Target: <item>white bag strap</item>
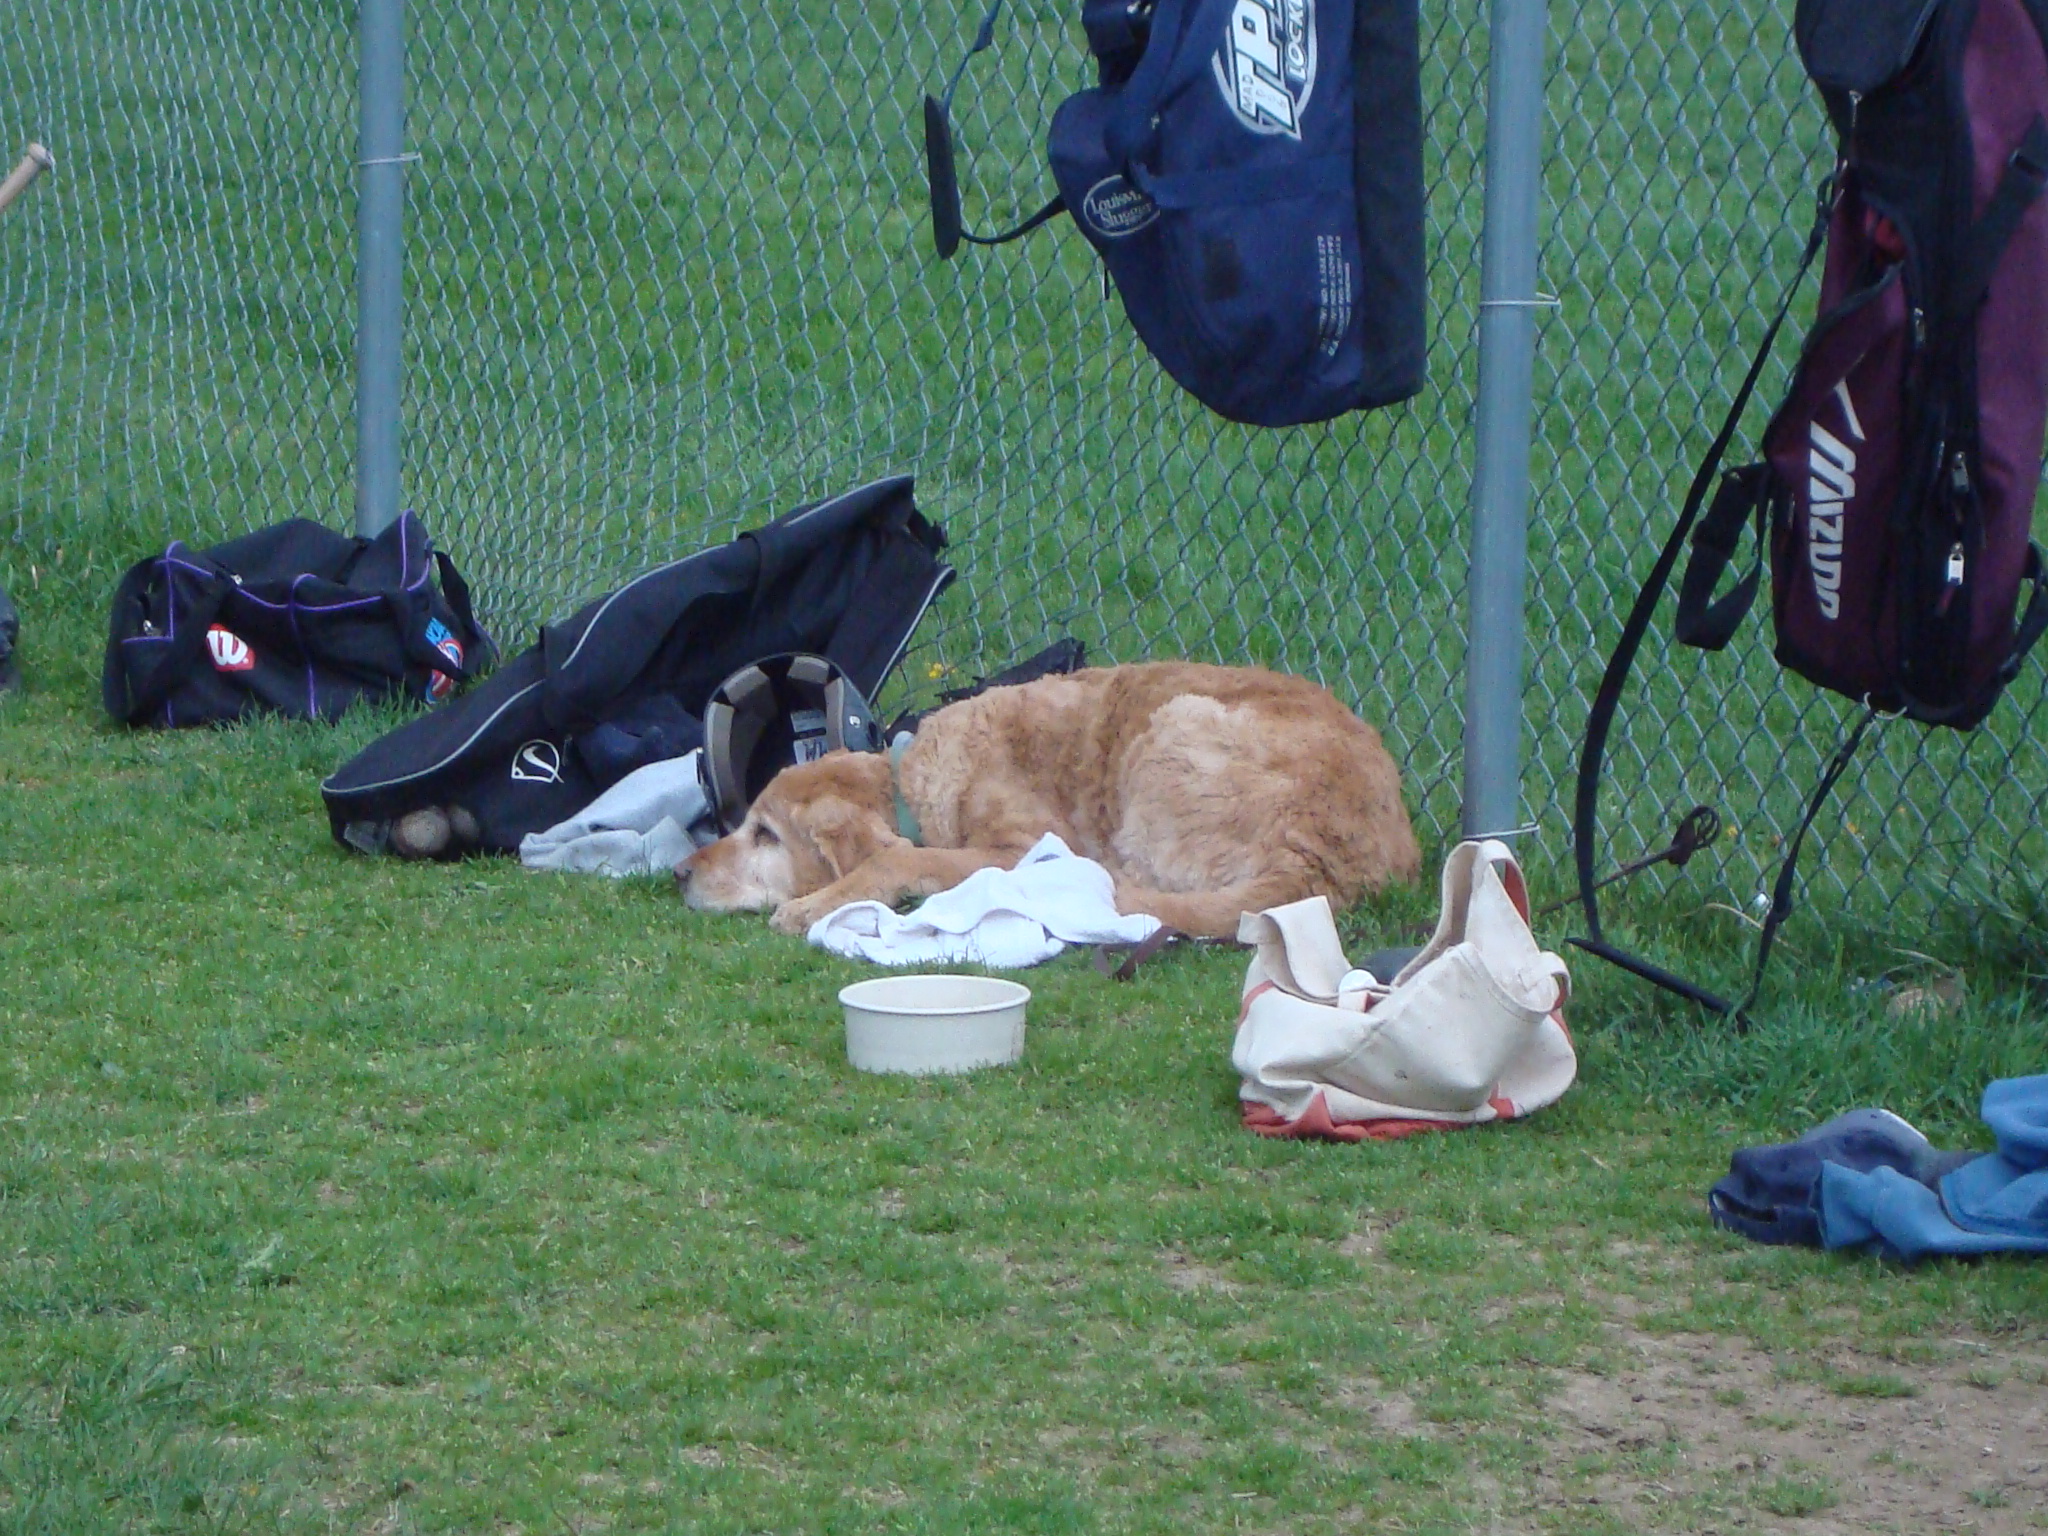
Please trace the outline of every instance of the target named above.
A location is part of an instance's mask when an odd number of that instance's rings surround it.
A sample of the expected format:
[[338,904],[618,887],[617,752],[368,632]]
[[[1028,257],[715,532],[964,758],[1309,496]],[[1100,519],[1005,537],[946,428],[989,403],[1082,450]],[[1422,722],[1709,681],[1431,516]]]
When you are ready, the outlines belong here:
[[[1529,926],[1531,908],[1525,879],[1511,849],[1499,840],[1460,842],[1447,858],[1442,872],[1440,918],[1430,942],[1395,976],[1395,987],[1417,975],[1451,948],[1470,940],[1496,959],[1517,951],[1527,957],[1515,970],[1524,973],[1525,995],[1538,995],[1537,979],[1548,976],[1555,982],[1556,1007],[1561,1007],[1569,995],[1569,973],[1564,961],[1553,952],[1538,950]],[[1472,931],[1476,894],[1496,890],[1506,899],[1498,904],[1481,898],[1477,906],[1484,919],[1478,931]]]
[[1239,942],[1257,947],[1254,969],[1262,969],[1270,982],[1298,997],[1329,1004],[1336,998],[1340,981],[1351,968],[1344,956],[1328,898],[1320,895],[1240,917]]

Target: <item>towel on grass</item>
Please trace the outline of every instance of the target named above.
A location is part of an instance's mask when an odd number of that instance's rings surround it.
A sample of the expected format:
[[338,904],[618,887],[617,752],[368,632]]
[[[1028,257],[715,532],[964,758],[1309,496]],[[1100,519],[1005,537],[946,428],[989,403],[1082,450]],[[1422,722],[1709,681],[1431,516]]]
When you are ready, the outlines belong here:
[[653,763],[627,774],[576,815],[544,831],[525,835],[520,844],[520,860],[527,868],[621,876],[666,874],[696,847],[715,841],[717,830],[698,773],[699,751]]
[[1732,1156],[1729,1174],[1714,1185],[1707,1199],[1715,1223],[1761,1243],[1822,1246],[1819,1212],[1819,1190],[1823,1166],[1833,1165],[1860,1173],[1891,1170],[1932,1191],[1943,1176],[1979,1155],[1971,1151],[1946,1151],[1934,1148],[1918,1129],[1885,1108],[1863,1108],[1840,1115],[1787,1144],[1738,1149]]
[[2048,1253],[2048,1075],[1993,1081],[1984,1094],[1981,1114],[1997,1139],[1998,1151],[1979,1156],[1944,1175],[1934,1190],[1888,1167],[1862,1172],[1832,1164],[1823,1165],[1816,1204],[1822,1239],[1830,1249],[1877,1244],[1888,1254],[1910,1263],[1929,1254]]
[[1136,943],[1161,926],[1154,916],[1119,914],[1114,906],[1114,880],[1100,864],[1073,853],[1057,835],[1048,833],[1010,870],[993,868],[977,871],[956,887],[931,897],[907,915],[876,901],[850,903],[820,918],[807,933],[810,943],[848,957],[889,965],[972,963],[1000,969],[1033,966],[1060,953],[1068,944]]

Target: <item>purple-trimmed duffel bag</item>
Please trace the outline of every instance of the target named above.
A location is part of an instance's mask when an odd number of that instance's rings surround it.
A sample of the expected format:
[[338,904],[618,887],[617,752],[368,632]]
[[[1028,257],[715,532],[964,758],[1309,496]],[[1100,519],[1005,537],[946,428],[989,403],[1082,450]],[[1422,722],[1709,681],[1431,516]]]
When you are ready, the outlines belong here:
[[254,711],[333,721],[360,699],[437,702],[488,667],[496,651],[474,618],[467,583],[410,512],[373,538],[351,538],[298,518],[196,552],[179,542],[128,569],[115,592],[102,681],[104,706],[117,721],[136,726],[180,727],[234,721]]
[[[1753,1001],[1776,929],[1790,910],[1797,855],[1806,830],[1873,718],[1892,715],[1967,731],[1986,716],[2048,624],[2043,552],[2029,538],[2048,415],[2048,74],[2048,0],[1797,0],[1794,37],[1839,138],[1836,162],[1797,273],[1629,618],[1592,708],[1577,790],[1575,848],[1590,936],[1580,946],[1724,1012],[1729,1004],[1604,942],[1593,895],[1597,791],[1604,743],[1632,659],[1689,534],[1694,548],[1678,593],[1676,638],[1706,651],[1724,648],[1754,600],[1768,552],[1777,660],[1809,681],[1866,706],[1817,785],[1779,873],[1749,995]],[[1704,516],[1698,514],[1804,273],[1824,247],[1819,304],[1784,398],[1763,434],[1761,461],[1726,472]],[[1755,563],[1721,596],[1714,595],[1749,526],[1756,530]]]

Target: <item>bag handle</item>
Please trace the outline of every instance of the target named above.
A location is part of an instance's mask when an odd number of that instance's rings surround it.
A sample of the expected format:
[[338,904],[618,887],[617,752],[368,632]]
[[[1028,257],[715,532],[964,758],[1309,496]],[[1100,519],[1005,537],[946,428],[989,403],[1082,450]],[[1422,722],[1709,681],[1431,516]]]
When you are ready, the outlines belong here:
[[[157,654],[157,662],[138,685],[131,687],[122,626],[122,616],[144,601],[150,588],[152,572],[167,565],[172,553],[186,552],[174,542],[164,554],[139,561],[123,575],[115,594],[102,676],[102,704],[112,718],[130,726],[146,723],[164,705],[175,686],[206,653],[207,635],[236,584],[231,574],[211,561],[207,587],[201,598],[182,615],[170,609],[171,632]],[[168,586],[171,579],[166,569],[164,578]]]
[[[1693,554],[1681,579],[1674,629],[1681,644],[1713,652],[1723,650],[1752,606],[1760,588],[1767,542],[1766,515],[1771,479],[1768,465],[1757,463],[1727,471],[1709,509],[1692,535]],[[1715,589],[1739,546],[1746,521],[1756,528],[1755,558],[1748,572],[1721,598],[1713,599]]]
[[923,102],[928,193],[936,254],[943,260],[952,258],[962,240],[979,245],[998,245],[1018,238],[1065,210],[1064,200],[1058,195],[1015,227],[995,236],[976,235],[964,229],[950,111],[953,98],[972,56],[990,47],[1002,0],[993,0],[966,55],[962,59],[939,99],[927,93]]
[[[473,675],[495,654],[495,645],[474,617],[471,588],[447,554],[436,547],[433,551],[442,592],[452,611],[466,631],[465,677]],[[446,671],[446,666],[436,669]]]

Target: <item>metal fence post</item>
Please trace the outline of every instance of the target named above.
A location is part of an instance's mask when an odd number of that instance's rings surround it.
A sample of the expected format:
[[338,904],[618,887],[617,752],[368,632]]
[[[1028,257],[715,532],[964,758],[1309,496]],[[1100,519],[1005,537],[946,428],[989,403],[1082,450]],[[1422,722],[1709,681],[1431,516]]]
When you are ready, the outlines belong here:
[[1462,829],[1467,837],[1504,832],[1520,824],[1520,726],[1535,323],[1545,301],[1536,292],[1546,0],[1493,0],[1489,27],[1490,51],[1476,423],[1476,465],[1472,492]]
[[402,229],[404,190],[404,69],[404,0],[359,0],[360,100],[358,243],[356,524],[359,534],[375,535],[399,516]]

